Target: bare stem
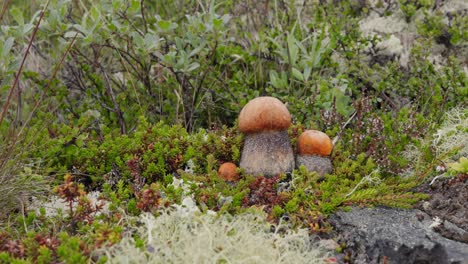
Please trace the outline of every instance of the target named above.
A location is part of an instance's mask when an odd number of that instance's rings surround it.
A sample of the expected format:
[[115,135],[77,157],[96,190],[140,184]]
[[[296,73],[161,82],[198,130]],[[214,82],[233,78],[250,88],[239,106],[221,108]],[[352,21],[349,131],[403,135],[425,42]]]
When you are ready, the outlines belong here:
[[341,128],[340,131],[336,137],[332,140],[333,146],[337,143],[341,136],[344,130],[349,123],[353,120],[357,113],[357,111],[355,111],[351,116],[345,123]]
[[48,82],[46,87],[43,90],[38,100],[37,100],[28,117],[25,121],[20,130],[13,138],[11,145],[9,147],[8,151],[5,152],[7,153],[2,153],[1,159],[0,160],[4,160],[4,162],[0,164],[0,168],[1,167],[6,163],[7,159],[11,154],[16,143],[17,143],[18,139],[24,130],[42,101],[43,98],[45,94],[49,89],[53,80],[54,80],[56,75],[63,64],[64,60],[71,49],[75,41],[78,34],[77,32],[74,37],[64,53],[59,64],[56,66],[54,71]]
[[8,9],[8,6],[10,2],[10,0],[5,0],[4,5],[3,3],[2,9],[0,15],[0,21],[3,20],[4,14],[5,14],[7,9]]
[[[62,56],[60,61],[58,65],[56,66],[52,75],[49,79],[49,80],[46,86],[43,90],[40,97],[39,96],[39,100],[37,100],[28,117],[24,124],[23,128],[25,127],[27,123],[29,123],[30,120],[42,101],[46,93],[49,89],[59,70],[63,64],[66,57],[69,53],[74,44],[78,34],[78,32],[77,32],[68,46],[67,49]],[[19,134],[21,134],[22,129]]]
[[[14,92],[16,86],[22,73],[23,68],[33,42],[35,38],[37,32],[49,3],[49,1],[47,1],[42,11],[41,12],[39,19],[35,27],[30,40],[27,48],[17,73],[16,74],[14,81],[10,89],[7,99],[0,116],[0,125],[1,125],[7,112],[9,106],[11,101],[12,96]],[[3,16],[3,10],[2,12],[2,18]]]

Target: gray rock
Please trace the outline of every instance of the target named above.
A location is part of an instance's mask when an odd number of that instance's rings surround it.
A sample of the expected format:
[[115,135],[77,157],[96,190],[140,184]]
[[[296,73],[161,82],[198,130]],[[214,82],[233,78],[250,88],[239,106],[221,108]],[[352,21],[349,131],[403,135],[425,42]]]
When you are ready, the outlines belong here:
[[[382,263],[395,264],[415,263],[442,264],[451,263],[468,264],[468,244],[446,239],[432,229],[437,225],[428,215],[421,211],[383,208],[354,208],[348,212],[339,212],[331,216],[331,223],[340,234],[340,242],[346,243],[347,249],[355,263]],[[458,229],[452,225],[452,229]]]

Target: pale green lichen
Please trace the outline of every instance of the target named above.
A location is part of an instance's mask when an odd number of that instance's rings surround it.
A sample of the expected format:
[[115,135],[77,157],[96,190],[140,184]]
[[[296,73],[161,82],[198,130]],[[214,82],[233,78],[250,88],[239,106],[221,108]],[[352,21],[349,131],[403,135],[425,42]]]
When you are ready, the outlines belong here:
[[453,161],[461,157],[468,156],[468,109],[465,107],[457,107],[452,109],[445,114],[444,122],[441,126],[433,136],[433,140],[432,145],[436,152],[437,156],[447,153],[456,149],[459,149],[456,154],[450,157]]
[[[108,257],[108,263],[270,263],[321,263],[328,255],[326,251],[312,244],[306,229],[301,229],[296,231],[278,232],[271,232],[271,224],[266,221],[266,215],[258,210],[234,216],[225,214],[219,215],[213,212],[209,214],[202,214],[183,206],[177,206],[176,210],[164,211],[157,218],[150,214],[142,214],[137,220],[143,224],[136,231],[137,236],[144,240],[144,247],[138,248],[134,239],[130,236],[124,237],[121,242],[108,249],[105,253]],[[190,206],[191,202],[185,205]]]
[[[434,134],[430,137],[422,140],[423,145],[430,146],[433,151],[434,151],[435,159],[445,162],[455,161],[462,157],[468,156],[468,108],[461,106],[450,109],[444,115],[443,122]],[[415,166],[422,163],[423,157],[420,147],[410,143],[402,154],[406,160],[411,161],[411,166],[400,176],[410,176],[414,175]],[[443,167],[441,171],[445,170]]]

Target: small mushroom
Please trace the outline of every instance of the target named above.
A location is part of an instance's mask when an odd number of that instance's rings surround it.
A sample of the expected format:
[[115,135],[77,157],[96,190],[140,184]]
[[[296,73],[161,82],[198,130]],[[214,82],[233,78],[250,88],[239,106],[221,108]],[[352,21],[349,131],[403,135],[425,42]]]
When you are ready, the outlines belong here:
[[271,177],[283,173],[292,171],[294,168],[294,155],[287,130],[291,124],[291,116],[285,105],[278,99],[271,97],[258,97],[248,102],[241,111],[239,115],[239,130],[245,134],[245,139],[240,162],[240,167],[244,169],[246,173],[257,175],[263,175],[267,177]]
[[330,138],[324,133],[320,131],[314,130],[306,130],[299,136],[297,144],[297,148],[298,154],[296,160],[296,164],[298,169],[302,164],[310,171],[315,171],[318,175],[323,176],[327,173],[330,173],[332,169],[332,165],[330,160],[328,156],[331,154],[333,148],[333,144]]
[[227,181],[234,182],[239,180],[239,174],[237,171],[237,167],[234,163],[230,162],[226,162],[221,165],[218,171],[218,175],[224,180]]

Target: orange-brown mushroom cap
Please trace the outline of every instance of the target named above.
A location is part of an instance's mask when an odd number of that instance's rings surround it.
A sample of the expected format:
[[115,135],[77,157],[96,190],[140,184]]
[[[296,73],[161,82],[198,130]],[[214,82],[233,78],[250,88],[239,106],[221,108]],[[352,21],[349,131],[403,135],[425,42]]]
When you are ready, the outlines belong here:
[[222,164],[219,169],[218,171],[218,175],[223,179],[226,181],[237,181],[239,178],[239,174],[237,171],[237,167],[234,163],[230,162],[225,162],[227,163]]
[[288,128],[291,123],[291,116],[285,105],[279,100],[273,97],[269,97],[258,97],[248,102],[241,111],[239,115],[239,131],[246,133],[252,133],[269,130],[283,130]]
[[329,136],[324,133],[320,131],[314,130],[305,130],[299,137],[297,142],[298,146],[298,153],[301,155],[312,155],[329,156],[333,148],[333,144]]

